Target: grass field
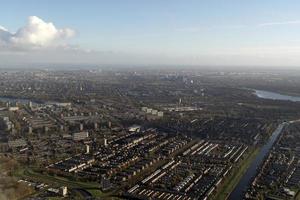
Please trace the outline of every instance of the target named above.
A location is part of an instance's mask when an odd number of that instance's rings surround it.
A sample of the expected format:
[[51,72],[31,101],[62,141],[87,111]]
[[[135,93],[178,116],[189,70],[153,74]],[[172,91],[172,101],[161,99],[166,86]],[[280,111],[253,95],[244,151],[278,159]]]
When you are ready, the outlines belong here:
[[217,192],[213,199],[218,200],[223,200],[227,198],[230,193],[231,193],[250,165],[253,160],[259,152],[260,149],[258,148],[254,148],[256,149],[251,149],[246,158],[237,165],[233,167],[232,171],[225,179],[225,180],[219,188],[220,188]]
[[38,180],[41,181],[48,183],[56,184],[59,185],[63,185],[67,186],[71,188],[79,187],[84,188],[95,188],[99,187],[99,184],[98,183],[88,182],[82,182],[70,180],[66,178],[62,177],[55,176],[51,176],[46,174],[42,174],[34,171],[32,169],[26,168],[25,169],[21,169],[17,171],[15,175],[20,177]]
[[38,181],[53,185],[54,186],[66,186],[69,188],[81,188],[85,189],[89,192],[95,197],[105,197],[109,196],[107,194],[102,192],[99,188],[99,183],[93,182],[83,182],[70,180],[66,178],[57,176],[53,176],[36,172],[33,170],[29,168],[21,168],[16,171],[15,170],[14,176],[22,178],[27,179]]
[[30,187],[23,183],[21,183],[17,182],[17,179],[12,176],[13,172],[17,169],[19,165],[17,161],[11,158],[5,157],[1,155],[0,156],[0,200],[9,199],[24,199],[29,196],[35,193],[35,191]]
[[295,198],[296,200],[300,200],[300,190],[299,190]]

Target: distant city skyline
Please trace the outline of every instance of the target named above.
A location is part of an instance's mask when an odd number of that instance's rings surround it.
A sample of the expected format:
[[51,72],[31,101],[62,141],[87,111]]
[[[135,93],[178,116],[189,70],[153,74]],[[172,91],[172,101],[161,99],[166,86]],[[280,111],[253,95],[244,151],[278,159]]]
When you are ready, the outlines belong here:
[[94,0],[86,1],[60,1],[56,0],[46,1],[29,1],[2,2],[0,16],[0,52],[1,66],[43,63],[81,64],[110,65],[167,65],[232,66],[257,66],[284,67],[291,66],[300,69],[300,2],[292,0],[280,1],[262,0],[245,1],[233,0],[224,1],[210,0],[196,0],[182,1],[178,0],[152,1],[127,0],[121,1],[98,1]]

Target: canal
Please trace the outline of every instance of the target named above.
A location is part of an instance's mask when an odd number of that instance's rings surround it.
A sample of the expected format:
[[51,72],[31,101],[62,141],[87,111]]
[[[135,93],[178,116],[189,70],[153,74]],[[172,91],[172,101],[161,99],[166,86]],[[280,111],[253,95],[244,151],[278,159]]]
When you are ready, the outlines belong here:
[[257,170],[260,168],[264,161],[264,160],[268,154],[276,140],[279,136],[282,131],[288,124],[289,123],[285,122],[281,124],[277,127],[277,128],[272,134],[267,143],[263,146],[258,154],[249,167],[246,172],[243,176],[240,181],[231,194],[230,194],[228,199],[232,200],[236,200],[243,199],[246,192],[258,172]]

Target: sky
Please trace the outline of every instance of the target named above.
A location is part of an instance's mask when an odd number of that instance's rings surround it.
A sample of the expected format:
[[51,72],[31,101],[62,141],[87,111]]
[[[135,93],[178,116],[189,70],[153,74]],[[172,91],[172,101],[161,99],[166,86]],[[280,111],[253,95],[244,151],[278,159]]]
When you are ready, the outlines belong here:
[[103,65],[107,64],[120,65],[152,65],[241,66],[267,66],[282,67],[291,66],[300,68],[300,1],[296,0],[168,0],[88,0],[84,1],[64,0],[19,0],[1,1],[0,24],[0,53],[1,65],[26,64],[39,63],[43,64],[52,63],[88,64]]

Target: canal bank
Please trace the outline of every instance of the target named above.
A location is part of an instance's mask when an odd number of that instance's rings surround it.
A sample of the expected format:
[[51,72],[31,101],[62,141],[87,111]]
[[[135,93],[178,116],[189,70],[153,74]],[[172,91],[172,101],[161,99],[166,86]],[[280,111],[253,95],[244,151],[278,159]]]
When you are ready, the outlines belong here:
[[256,157],[258,154],[260,150],[260,148],[258,147],[251,147],[250,146],[249,151],[245,156],[242,161],[241,161],[236,165],[234,165],[231,171],[227,177],[226,177],[224,182],[222,184],[217,193],[214,197],[213,199],[216,200],[222,200],[227,199],[230,194],[234,189],[239,181],[246,172],[248,168],[252,162]]
[[261,167],[264,162],[266,156],[267,156],[271,149],[273,145],[284,129],[288,124],[289,123],[285,122],[281,124],[280,124],[272,134],[267,143],[263,146],[258,154],[249,167],[246,172],[240,180],[236,187],[234,189],[229,196],[228,199],[233,200],[243,199],[244,196],[246,192],[253,180],[257,174],[257,170]]

